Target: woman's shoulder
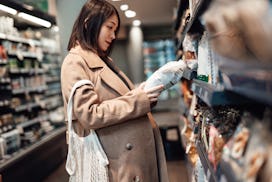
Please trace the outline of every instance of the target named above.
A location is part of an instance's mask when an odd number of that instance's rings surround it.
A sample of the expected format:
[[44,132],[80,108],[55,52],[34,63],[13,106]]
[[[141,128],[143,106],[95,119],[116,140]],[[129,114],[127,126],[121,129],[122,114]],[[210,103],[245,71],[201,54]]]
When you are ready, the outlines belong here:
[[84,61],[82,57],[80,55],[69,52],[65,57],[62,64],[62,67],[73,66],[77,65],[81,65]]
[[79,46],[75,46],[77,47],[72,48],[66,56],[64,60],[64,61],[68,62],[73,61],[74,63],[74,61],[78,63],[81,62],[81,63],[84,62],[90,67],[92,67],[98,63],[102,61],[99,56],[95,53],[91,51],[85,50],[84,50]]
[[77,64],[82,62],[84,58],[83,57],[82,55],[84,54],[82,52],[84,51],[79,47],[77,46],[69,50],[68,54],[65,57],[63,61],[63,64]]

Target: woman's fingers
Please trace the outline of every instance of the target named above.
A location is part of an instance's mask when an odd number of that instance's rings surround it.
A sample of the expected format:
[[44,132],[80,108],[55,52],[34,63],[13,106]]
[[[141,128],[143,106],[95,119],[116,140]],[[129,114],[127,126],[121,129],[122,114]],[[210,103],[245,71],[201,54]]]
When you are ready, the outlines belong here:
[[148,97],[149,99],[156,98],[161,94],[157,92],[155,93],[148,94]]
[[145,86],[146,82],[144,82],[140,83],[140,85],[138,87],[138,88],[143,90]]
[[145,91],[151,103],[157,102],[158,100],[158,98],[160,94],[164,87],[162,86],[164,85],[159,85],[154,87],[153,87],[149,89],[148,89]]
[[137,88],[138,89],[144,90],[145,94],[146,93],[148,98],[151,103],[157,102],[158,100],[158,98],[160,94],[164,87],[163,85],[153,86],[155,87],[150,88],[145,90],[144,89],[146,82],[142,82]]
[[158,98],[154,98],[150,99],[150,102],[152,103],[158,101]]
[[164,86],[162,85],[157,85],[159,86],[155,86],[151,88],[146,90],[146,93],[161,92],[163,90]]
[[160,92],[156,92],[152,93],[148,93],[147,95],[150,102],[151,103],[157,102],[158,100],[158,98],[160,94]]

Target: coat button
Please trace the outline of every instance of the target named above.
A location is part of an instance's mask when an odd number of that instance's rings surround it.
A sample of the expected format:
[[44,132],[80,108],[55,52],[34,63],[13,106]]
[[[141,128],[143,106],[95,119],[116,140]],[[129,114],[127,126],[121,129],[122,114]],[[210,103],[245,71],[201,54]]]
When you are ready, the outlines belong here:
[[139,176],[135,176],[134,178],[134,182],[140,182],[140,177]]
[[131,143],[127,143],[126,145],[126,149],[129,150],[131,150],[133,147]]

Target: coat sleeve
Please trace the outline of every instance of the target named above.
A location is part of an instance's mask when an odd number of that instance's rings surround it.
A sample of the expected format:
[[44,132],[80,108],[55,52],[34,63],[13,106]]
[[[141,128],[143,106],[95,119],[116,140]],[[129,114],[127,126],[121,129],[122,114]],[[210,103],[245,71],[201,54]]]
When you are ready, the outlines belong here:
[[[97,129],[105,127],[130,120],[147,114],[150,110],[150,103],[148,98],[145,92],[138,89],[135,89],[128,92],[125,95],[117,97],[113,99],[107,100],[100,102],[98,98],[98,93],[96,93],[91,85],[84,85],[77,89],[74,96],[73,115],[73,120],[78,120],[85,129]],[[78,81],[84,79],[95,79],[93,78],[89,78],[87,71],[90,71],[80,56],[71,56],[65,59],[62,65],[61,76],[61,84],[64,103],[64,108],[66,112],[66,108],[70,92],[74,84]],[[96,80],[90,80],[94,82]]]

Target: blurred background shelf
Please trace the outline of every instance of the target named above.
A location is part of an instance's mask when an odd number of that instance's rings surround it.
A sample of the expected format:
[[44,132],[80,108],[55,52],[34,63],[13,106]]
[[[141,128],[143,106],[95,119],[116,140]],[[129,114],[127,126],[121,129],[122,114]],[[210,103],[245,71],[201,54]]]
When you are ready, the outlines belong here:
[[65,139],[66,127],[61,127],[44,136],[40,140],[33,144],[25,148],[23,148],[12,154],[4,159],[0,161],[0,174],[2,174],[3,181],[18,181],[18,179],[25,181],[32,182],[36,182],[41,180],[45,177],[51,172],[55,169],[55,167],[62,163],[66,156],[67,151],[67,147]]

